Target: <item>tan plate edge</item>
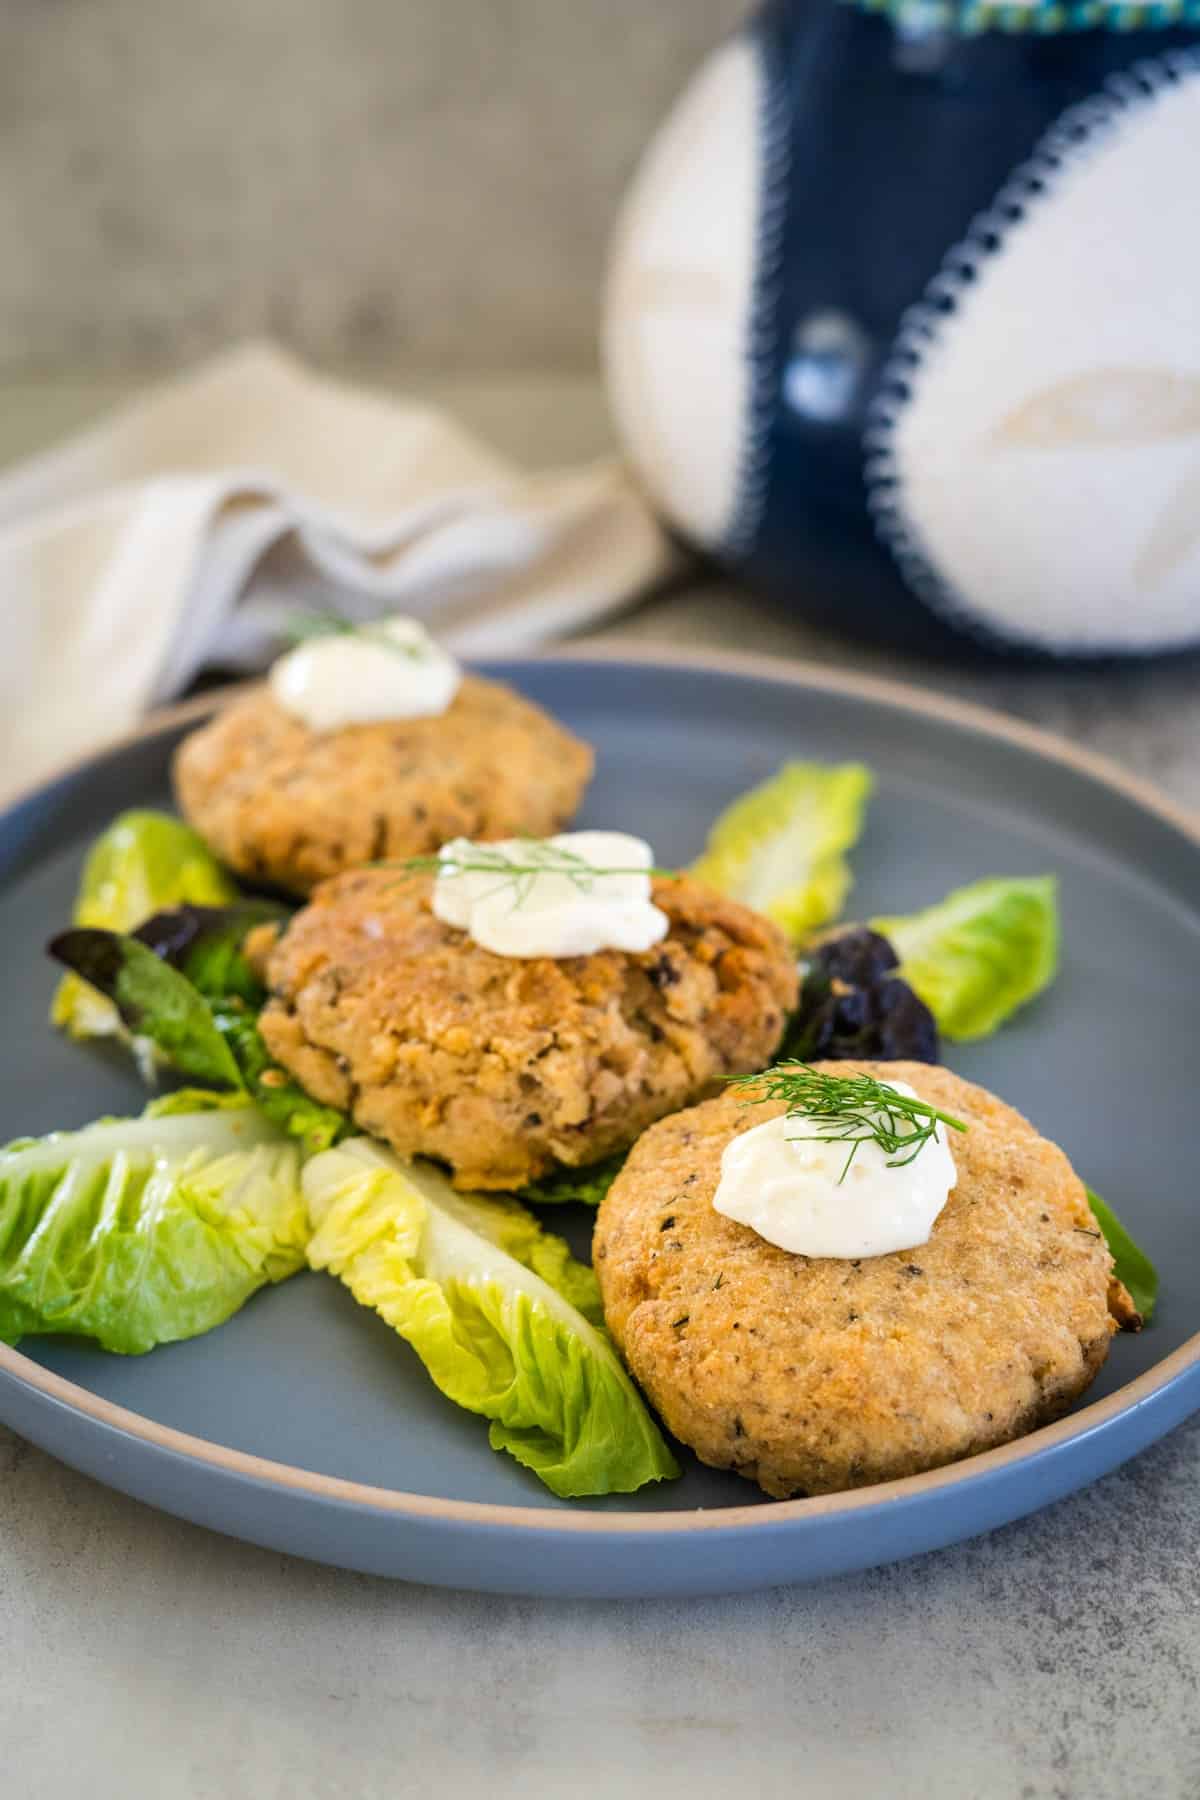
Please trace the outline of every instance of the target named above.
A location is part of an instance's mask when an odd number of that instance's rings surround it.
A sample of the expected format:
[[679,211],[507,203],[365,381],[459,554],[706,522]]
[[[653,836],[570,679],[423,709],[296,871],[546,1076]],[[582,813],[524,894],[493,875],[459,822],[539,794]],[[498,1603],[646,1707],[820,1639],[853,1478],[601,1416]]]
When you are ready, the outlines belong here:
[[[864,1510],[883,1503],[927,1496],[1085,1436],[1125,1411],[1145,1403],[1200,1360],[1199,1331],[1153,1368],[1113,1393],[1011,1443],[926,1474],[816,1498],[702,1510],[606,1514],[439,1499],[347,1481],[259,1458],[155,1423],[50,1372],[8,1346],[0,1345],[0,1372],[103,1425],[160,1448],[242,1477],[331,1501],[430,1520],[531,1530],[603,1533],[617,1536],[647,1533],[732,1530]],[[1200,819],[1104,757],[987,708],[947,698],[900,681],[841,673],[821,665],[748,653],[680,652],[671,647],[601,638],[491,662],[601,660],[732,673],[870,700],[925,717],[933,716],[1062,762],[1130,799],[1173,826],[1200,848]],[[252,683],[218,689],[150,716],[143,726],[62,769],[49,782],[71,775],[99,756],[201,717]]]

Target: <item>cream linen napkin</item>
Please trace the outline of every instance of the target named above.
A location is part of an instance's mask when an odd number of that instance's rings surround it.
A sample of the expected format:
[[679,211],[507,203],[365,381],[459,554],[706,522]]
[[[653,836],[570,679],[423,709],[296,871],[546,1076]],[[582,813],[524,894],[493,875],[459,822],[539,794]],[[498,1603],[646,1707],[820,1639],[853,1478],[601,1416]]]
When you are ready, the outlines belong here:
[[251,344],[163,386],[80,438],[0,478],[0,587],[5,653],[0,662],[0,786],[8,794],[133,724],[145,708],[178,692],[206,662],[254,668],[272,654],[287,614],[336,603],[350,617],[400,609],[422,618],[441,639],[467,655],[522,648],[598,621],[667,572],[673,557],[667,538],[621,464],[608,460],[561,473],[521,475],[433,408],[351,389],[310,373],[272,347]]

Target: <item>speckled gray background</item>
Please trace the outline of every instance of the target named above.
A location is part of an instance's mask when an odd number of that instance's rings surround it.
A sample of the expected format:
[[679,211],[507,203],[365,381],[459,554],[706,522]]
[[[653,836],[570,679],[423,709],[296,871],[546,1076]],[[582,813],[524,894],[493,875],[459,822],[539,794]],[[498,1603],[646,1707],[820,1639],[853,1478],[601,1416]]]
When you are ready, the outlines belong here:
[[345,1800],[478,1796],[507,1800],[1027,1800],[1193,1800],[1200,1791],[1196,1526],[1200,1431],[1193,1425],[1083,1495],[988,1538],[914,1562],[809,1588],[681,1604],[523,1601],[438,1592],[318,1568],[219,1539],[110,1494],[0,1433],[0,1641],[4,1767],[33,1800]]
[[593,360],[597,286],[614,208],[645,139],[704,54],[746,13],[744,0],[240,0],[155,4],[153,0],[3,0],[0,24],[0,375],[27,366],[173,364],[241,334],[267,332],[320,356],[471,367],[568,366]]

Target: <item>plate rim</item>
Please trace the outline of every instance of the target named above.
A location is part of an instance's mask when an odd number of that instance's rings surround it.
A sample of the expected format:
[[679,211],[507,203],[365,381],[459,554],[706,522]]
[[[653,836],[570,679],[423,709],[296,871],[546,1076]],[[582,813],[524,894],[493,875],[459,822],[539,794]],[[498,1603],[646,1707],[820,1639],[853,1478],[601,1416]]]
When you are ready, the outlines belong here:
[[[1033,1462],[1143,1406],[1200,1365],[1199,1330],[1159,1362],[1116,1391],[1009,1443],[918,1475],[813,1498],[751,1502],[728,1507],[611,1513],[448,1499],[360,1483],[256,1456],[158,1423],[51,1372],[10,1346],[0,1344],[0,1372],[57,1404],[156,1450],[177,1454],[222,1473],[293,1493],[393,1516],[495,1528],[625,1536],[729,1531],[852,1514],[969,1487],[1019,1463]],[[856,673],[803,659],[714,650],[680,650],[669,644],[602,637],[479,659],[491,664],[598,662],[729,674],[864,700],[926,718],[931,716],[1066,765],[1138,805],[1200,848],[1200,816],[1103,755],[994,709],[895,678]],[[148,715],[143,723],[63,765],[4,802],[1,820],[58,783],[82,773],[92,762],[210,713],[237,692],[253,691],[253,681],[228,684]]]

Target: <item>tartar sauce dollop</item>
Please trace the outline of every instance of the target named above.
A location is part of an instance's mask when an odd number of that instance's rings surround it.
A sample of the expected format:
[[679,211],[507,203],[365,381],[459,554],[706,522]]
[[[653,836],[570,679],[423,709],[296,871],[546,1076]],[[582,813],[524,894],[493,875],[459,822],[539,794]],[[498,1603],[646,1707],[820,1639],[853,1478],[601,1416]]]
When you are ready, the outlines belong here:
[[[907,1165],[888,1167],[894,1158],[873,1139],[860,1142],[843,1180],[848,1143],[818,1136],[819,1122],[782,1114],[731,1140],[723,1153],[720,1178],[713,1204],[718,1212],[753,1229],[759,1236],[785,1250],[813,1257],[868,1258],[925,1244],[957,1180],[954,1160],[941,1125]],[[915,1090],[901,1081],[888,1084],[898,1093],[917,1099]]]
[[353,725],[436,715],[446,712],[463,678],[457,661],[431,638],[418,620],[396,615],[356,630],[333,632],[312,637],[278,659],[269,672],[269,688],[278,704],[314,731],[327,732]]
[[511,840],[477,845],[466,839],[454,840],[441,848],[432,904],[436,917],[468,933],[480,946],[502,956],[562,958],[592,954],[606,948],[641,953],[660,941],[669,931],[669,918],[651,901],[652,848],[642,839],[614,831],[579,831],[541,840]]

